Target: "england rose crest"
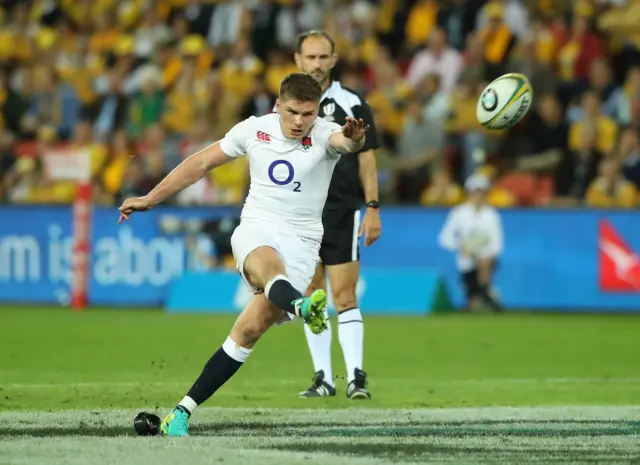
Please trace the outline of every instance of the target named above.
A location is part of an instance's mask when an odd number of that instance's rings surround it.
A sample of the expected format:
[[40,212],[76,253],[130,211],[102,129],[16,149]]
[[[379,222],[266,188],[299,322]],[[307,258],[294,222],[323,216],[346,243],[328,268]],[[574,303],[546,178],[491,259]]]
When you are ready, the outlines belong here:
[[302,138],[302,146],[304,150],[309,150],[307,149],[311,148],[312,144],[311,138],[308,136],[306,136]]

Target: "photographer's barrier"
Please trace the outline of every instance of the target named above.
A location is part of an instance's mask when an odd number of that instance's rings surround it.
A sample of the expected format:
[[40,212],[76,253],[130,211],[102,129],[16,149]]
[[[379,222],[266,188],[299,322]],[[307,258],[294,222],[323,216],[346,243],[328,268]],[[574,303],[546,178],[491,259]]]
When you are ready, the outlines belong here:
[[[533,210],[502,210],[505,233],[505,249],[494,282],[506,307],[536,310],[640,312],[640,212],[607,211]],[[167,214],[181,219],[226,217],[239,213],[237,208],[156,209],[132,216],[132,221],[117,225],[117,209],[96,208],[92,217],[89,298],[90,305],[131,307],[140,306],[163,306],[174,282],[186,272],[187,255],[184,238],[178,234],[163,234],[158,223]],[[0,207],[0,303],[68,303],[72,261],[71,238],[71,209],[67,207],[35,206]],[[463,297],[453,255],[439,247],[437,238],[447,213],[445,209],[389,208],[382,209],[383,233],[378,243],[362,250],[363,269],[366,273],[383,270],[375,285],[377,298],[390,303],[397,298],[400,277],[407,270],[437,270],[444,278],[455,306],[462,305]],[[418,286],[410,295],[423,298],[428,294]]]
[[[451,310],[451,304],[442,278],[437,270],[423,269],[401,269],[397,270],[367,269],[362,271],[357,288],[358,300],[368,314],[422,315],[433,312]],[[186,273],[175,281],[171,286],[165,305],[166,311],[174,313],[214,313],[239,312],[253,297],[237,273],[229,271],[211,271],[213,272]],[[330,289],[328,289],[330,311],[334,310]]]

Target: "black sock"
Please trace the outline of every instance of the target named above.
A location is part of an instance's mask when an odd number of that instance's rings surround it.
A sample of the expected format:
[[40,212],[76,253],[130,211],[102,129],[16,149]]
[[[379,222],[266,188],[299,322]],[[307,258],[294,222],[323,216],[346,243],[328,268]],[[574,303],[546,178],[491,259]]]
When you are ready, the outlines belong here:
[[268,300],[278,308],[294,315],[299,315],[293,302],[303,296],[299,291],[295,289],[286,277],[282,276],[275,276],[265,287],[265,295]]
[[229,337],[223,345],[208,361],[205,365],[201,374],[190,389],[187,395],[199,406],[208,399],[227,381],[235,374],[242,365],[250,353],[251,349],[245,349],[237,346]]
[[480,287],[480,294],[484,301],[495,311],[501,311],[502,307],[500,303],[492,296],[489,290],[489,287],[485,285]]

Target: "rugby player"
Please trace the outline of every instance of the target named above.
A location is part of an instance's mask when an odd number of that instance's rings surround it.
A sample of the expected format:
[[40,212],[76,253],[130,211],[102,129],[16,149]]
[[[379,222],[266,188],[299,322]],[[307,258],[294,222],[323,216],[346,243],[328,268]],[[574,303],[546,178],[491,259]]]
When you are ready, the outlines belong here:
[[188,420],[198,406],[212,396],[246,361],[258,339],[273,325],[300,316],[314,334],[326,330],[326,293],[320,288],[306,297],[302,294],[310,284],[319,260],[319,250],[323,234],[322,213],[333,171],[341,155],[356,153],[365,145],[368,127],[362,119],[348,118],[343,126],[317,118],[322,90],[317,80],[305,73],[292,73],[282,81],[277,102],[277,112],[257,118],[251,117],[237,124],[219,141],[187,158],[169,174],[146,196],[126,199],[120,208],[119,223],[129,219],[133,213],[147,211],[202,178],[211,170],[242,155],[248,156],[251,181],[249,192],[241,213],[241,222],[230,239],[237,268],[244,282],[254,292],[254,296],[238,317],[228,337],[205,365],[200,375],[185,396],[161,424],[161,433],[170,436],[188,436]]

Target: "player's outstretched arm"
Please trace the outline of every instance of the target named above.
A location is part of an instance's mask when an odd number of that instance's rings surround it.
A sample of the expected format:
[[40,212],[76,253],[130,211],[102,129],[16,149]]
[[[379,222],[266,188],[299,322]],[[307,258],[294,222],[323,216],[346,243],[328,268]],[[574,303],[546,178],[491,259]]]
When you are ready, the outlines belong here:
[[364,146],[366,138],[366,133],[369,129],[369,125],[365,125],[363,119],[358,119],[347,117],[345,125],[342,128],[340,132],[336,131],[331,134],[329,138],[329,146],[341,153],[352,153],[359,152]]
[[119,219],[119,223],[130,218],[128,216],[137,211],[145,211],[161,203],[171,196],[200,180],[208,171],[233,159],[225,154],[220,146],[219,141],[196,153],[195,153],[183,161],[173,170],[151,191],[146,196],[126,199],[123,204],[119,209],[121,214]]

